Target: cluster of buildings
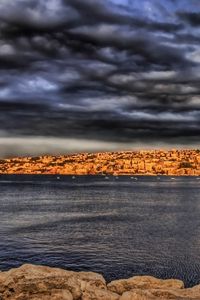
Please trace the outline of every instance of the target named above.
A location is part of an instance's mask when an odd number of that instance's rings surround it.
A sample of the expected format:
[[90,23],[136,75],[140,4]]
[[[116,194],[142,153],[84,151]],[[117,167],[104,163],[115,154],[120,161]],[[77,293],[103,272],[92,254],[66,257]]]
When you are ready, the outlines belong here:
[[8,159],[0,160],[0,174],[48,174],[85,175],[105,174],[120,175],[195,175],[200,175],[200,150],[149,150],[151,151],[143,150],[141,151],[126,151],[116,152],[94,153],[88,153],[60,156],[52,156],[30,157]]

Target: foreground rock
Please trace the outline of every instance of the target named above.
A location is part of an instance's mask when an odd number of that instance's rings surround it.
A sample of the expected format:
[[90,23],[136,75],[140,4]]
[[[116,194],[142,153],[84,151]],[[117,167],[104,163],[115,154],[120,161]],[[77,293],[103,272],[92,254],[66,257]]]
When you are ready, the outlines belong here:
[[196,299],[200,300],[200,285],[189,289],[184,289],[183,281],[170,279],[171,280],[162,280],[147,276],[137,276],[127,279],[114,281],[106,285],[105,279],[100,274],[89,272],[77,272],[67,271],[60,269],[42,266],[24,265],[22,267],[5,272],[0,272],[0,300],[8,299],[13,300],[98,300],[133,300],[174,299],[183,300]]

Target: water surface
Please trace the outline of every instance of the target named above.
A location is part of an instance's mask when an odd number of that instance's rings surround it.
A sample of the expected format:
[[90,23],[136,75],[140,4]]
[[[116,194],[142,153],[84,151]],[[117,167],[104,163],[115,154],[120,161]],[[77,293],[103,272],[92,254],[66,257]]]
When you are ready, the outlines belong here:
[[102,273],[107,280],[145,274],[156,276],[162,278],[180,278],[189,286],[200,283],[200,181],[198,177],[178,177],[174,179],[170,177],[154,177],[142,176],[134,177],[122,176],[118,177],[92,176],[81,176],[73,178],[69,176],[26,176],[14,175],[6,176],[0,175],[0,269],[5,270],[26,263],[44,264],[74,270],[96,271]]

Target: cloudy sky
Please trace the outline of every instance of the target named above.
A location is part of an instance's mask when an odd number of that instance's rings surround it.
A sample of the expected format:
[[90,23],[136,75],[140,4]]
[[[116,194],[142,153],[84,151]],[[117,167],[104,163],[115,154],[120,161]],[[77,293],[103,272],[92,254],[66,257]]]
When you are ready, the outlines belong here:
[[0,0],[0,156],[31,155],[49,153],[61,153],[83,151],[92,151],[139,148],[180,147],[200,147],[200,0],[22,0]]

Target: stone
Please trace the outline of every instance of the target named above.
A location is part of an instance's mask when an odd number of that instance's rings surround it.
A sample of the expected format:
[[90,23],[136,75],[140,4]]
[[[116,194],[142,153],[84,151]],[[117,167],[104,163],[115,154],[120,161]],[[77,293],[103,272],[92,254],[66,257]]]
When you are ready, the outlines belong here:
[[111,292],[106,289],[107,290],[101,289],[87,289],[83,294],[81,299],[84,300],[119,300],[120,296],[118,294]]
[[132,290],[128,292],[123,293],[123,294],[120,298],[120,300],[157,300],[161,299],[166,300],[170,299],[171,300],[200,300],[200,288],[196,289],[148,289],[140,290],[138,289]]
[[26,264],[21,267],[16,269],[12,269],[7,272],[0,272],[0,300],[8,299],[17,300],[34,299],[35,297],[38,299],[54,299],[72,299],[77,300],[81,298],[84,290],[93,288],[106,289],[106,285],[105,280],[100,274],[89,272],[77,272],[67,271],[60,269],[56,268],[52,268],[44,266],[37,266]]
[[133,289],[145,289],[160,288],[158,289],[167,288],[172,288],[179,289],[184,288],[184,284],[182,281],[174,279],[169,279],[165,280],[159,279],[149,276],[135,276],[133,277],[128,279],[124,279],[118,280],[113,281],[107,285],[108,289],[109,290],[118,294],[122,295],[124,292],[129,291]]
[[68,271],[57,268],[52,268],[44,266],[36,266],[27,264],[18,268],[5,272],[0,272],[0,300],[156,300],[160,299],[167,300],[200,300],[200,284],[192,288],[185,289],[182,281],[174,279],[161,280],[150,276],[137,276],[127,279],[115,280],[107,285],[102,275],[91,272],[78,272]]

